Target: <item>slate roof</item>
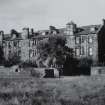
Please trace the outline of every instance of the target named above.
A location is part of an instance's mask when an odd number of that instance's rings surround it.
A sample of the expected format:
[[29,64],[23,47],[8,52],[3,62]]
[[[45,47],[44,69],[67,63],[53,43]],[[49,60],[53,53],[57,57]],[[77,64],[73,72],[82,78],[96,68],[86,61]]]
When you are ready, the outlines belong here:
[[[92,34],[96,34],[102,26],[103,25],[89,25],[85,26],[77,27],[76,32],[75,31],[74,35],[85,35]],[[61,33],[65,33],[66,29],[67,28],[60,28],[59,31]],[[92,30],[93,29],[95,30]]]
[[95,34],[98,32],[102,25],[90,25],[86,26],[83,26],[78,28],[76,33],[74,34],[78,35],[82,35]]
[[[76,32],[75,31],[74,35],[82,35],[95,34],[98,32],[102,25],[87,25],[89,26],[85,26],[77,27]],[[53,36],[49,34],[45,35],[42,35],[42,32],[49,32],[49,30],[40,30],[36,32],[40,34],[39,35],[35,35],[35,32],[34,34],[30,34],[30,38],[45,38]],[[5,34],[4,40],[22,40],[21,33],[19,33],[19,36],[15,38],[14,38],[9,34]],[[59,34],[56,35],[62,35],[60,36],[64,35],[64,34],[66,30],[66,28],[59,28],[61,29],[57,29],[59,30]]]
[[21,37],[21,33],[19,33],[19,36],[15,38],[13,38],[11,34],[5,34],[3,40],[9,41],[10,40],[18,40],[23,39]]

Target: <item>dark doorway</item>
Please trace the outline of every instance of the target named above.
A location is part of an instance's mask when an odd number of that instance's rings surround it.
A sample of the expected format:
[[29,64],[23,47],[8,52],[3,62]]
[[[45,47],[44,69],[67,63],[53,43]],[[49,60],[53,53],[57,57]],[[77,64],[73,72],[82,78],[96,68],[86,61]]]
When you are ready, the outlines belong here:
[[43,77],[48,78],[54,78],[54,69],[45,69],[45,76]]
[[91,73],[91,67],[89,66],[82,66],[78,68],[80,70],[78,70],[80,75],[90,75]]

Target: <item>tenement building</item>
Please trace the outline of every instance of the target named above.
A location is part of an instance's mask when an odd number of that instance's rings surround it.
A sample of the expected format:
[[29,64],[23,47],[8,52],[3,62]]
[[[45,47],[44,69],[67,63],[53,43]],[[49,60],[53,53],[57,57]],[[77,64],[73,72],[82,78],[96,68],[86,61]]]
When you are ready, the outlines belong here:
[[37,48],[38,43],[42,40],[45,39],[47,39],[53,35],[53,36],[57,35],[61,35],[65,36],[67,40],[67,44],[66,45],[71,48],[73,48],[73,49],[75,53],[75,57],[79,59],[83,58],[87,58],[92,59],[94,63],[103,62],[105,61],[105,24],[105,20],[103,20],[103,24],[97,25],[91,25],[78,27],[74,22],[68,22],[64,28],[57,29],[51,25],[49,30],[40,30],[36,32],[35,33],[33,29],[30,30],[29,28],[24,28],[21,33],[16,32],[18,31],[12,30],[11,30],[10,34],[4,34],[4,33],[2,30],[0,33],[0,44],[1,44],[3,48],[4,54],[5,59],[8,60],[8,59],[14,57],[12,56],[16,56],[20,57],[21,61],[36,61],[38,56],[40,52]]

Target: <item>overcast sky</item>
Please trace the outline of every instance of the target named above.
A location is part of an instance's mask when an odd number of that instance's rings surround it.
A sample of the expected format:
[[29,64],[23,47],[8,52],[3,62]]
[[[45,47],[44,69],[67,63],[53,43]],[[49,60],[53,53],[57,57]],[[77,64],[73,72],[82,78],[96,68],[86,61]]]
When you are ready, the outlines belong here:
[[33,28],[36,30],[44,29],[48,29],[49,24],[50,25],[54,25],[58,27],[64,27],[66,23],[72,20],[80,26],[81,25],[96,24],[100,24],[102,23],[102,19],[105,18],[105,0],[0,0],[0,30],[4,30],[5,32],[9,32],[9,30],[14,29],[18,30],[19,31],[24,27],[28,27]]

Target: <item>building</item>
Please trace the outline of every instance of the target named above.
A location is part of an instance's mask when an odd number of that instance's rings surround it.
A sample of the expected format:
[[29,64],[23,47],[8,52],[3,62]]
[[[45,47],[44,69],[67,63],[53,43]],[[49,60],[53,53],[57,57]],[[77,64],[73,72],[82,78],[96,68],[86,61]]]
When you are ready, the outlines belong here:
[[105,20],[103,20],[103,24],[97,25],[91,25],[78,27],[74,22],[71,22],[67,23],[65,28],[56,29],[56,28],[52,26],[51,25],[49,30],[40,30],[36,32],[35,33],[33,29],[29,30],[29,28],[24,28],[21,33],[17,33],[15,30],[11,30],[11,33],[9,34],[4,34],[4,33],[2,30],[0,33],[0,43],[3,47],[4,55],[6,60],[13,57],[14,56],[20,57],[21,61],[36,61],[37,58],[39,53],[40,53],[38,49],[37,48],[38,43],[42,40],[44,39],[48,39],[52,35],[63,35],[66,37],[67,41],[67,46],[73,49],[75,53],[75,57],[79,59],[84,58],[92,59],[95,64],[99,63],[100,62],[105,62],[105,46],[104,42],[105,36]]

